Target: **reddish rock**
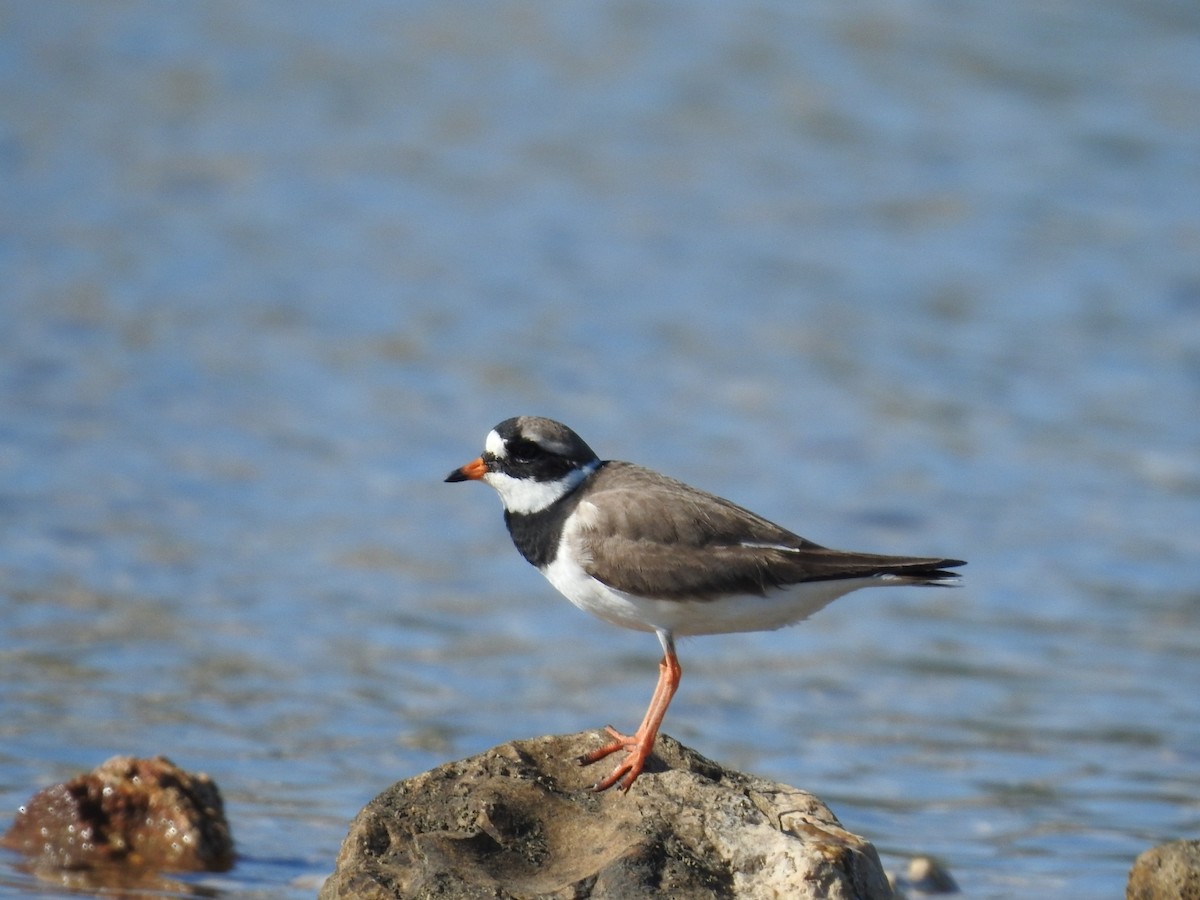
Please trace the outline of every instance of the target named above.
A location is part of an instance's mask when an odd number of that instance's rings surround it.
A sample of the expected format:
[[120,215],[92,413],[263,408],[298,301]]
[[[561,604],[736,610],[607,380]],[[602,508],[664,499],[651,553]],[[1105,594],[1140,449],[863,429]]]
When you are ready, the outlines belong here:
[[114,757],[92,771],[39,792],[21,808],[13,824],[0,840],[0,845],[25,854],[34,868],[41,870],[131,869],[173,871],[225,871],[233,865],[234,850],[218,787],[204,774],[191,775],[161,756],[149,759]]

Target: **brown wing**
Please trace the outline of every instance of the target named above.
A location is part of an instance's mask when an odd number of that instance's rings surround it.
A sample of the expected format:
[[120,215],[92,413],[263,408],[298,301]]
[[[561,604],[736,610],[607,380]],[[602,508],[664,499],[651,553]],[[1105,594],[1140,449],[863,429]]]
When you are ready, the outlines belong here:
[[731,594],[763,594],[770,589],[809,581],[859,578],[892,573],[915,583],[936,583],[956,576],[943,568],[962,564],[955,560],[841,552],[817,545],[731,502],[632,464],[610,462],[597,472],[579,509],[581,527],[575,537],[587,572],[615,589],[647,597],[712,599]]

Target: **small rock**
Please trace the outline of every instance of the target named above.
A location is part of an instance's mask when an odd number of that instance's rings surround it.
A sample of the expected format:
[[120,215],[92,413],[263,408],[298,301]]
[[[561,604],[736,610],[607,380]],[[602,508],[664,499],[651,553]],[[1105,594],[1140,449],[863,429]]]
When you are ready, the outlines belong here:
[[928,856],[916,856],[909,861],[905,874],[892,878],[892,886],[897,895],[912,893],[922,896],[940,894],[955,893],[959,891],[959,887],[947,868],[937,860]]
[[882,900],[893,895],[871,843],[844,830],[824,803],[802,790],[725,769],[662,734],[642,776],[628,793],[590,791],[597,775],[575,761],[598,744],[596,732],[511,742],[393,785],[359,812],[339,853],[336,869],[321,889],[320,900],[516,898],[692,898]]
[[233,845],[219,790],[205,774],[191,775],[161,756],[147,759],[120,756],[111,758],[96,769],[37,793],[21,808],[11,827],[0,839],[0,845],[24,854],[36,870],[132,869],[174,871],[225,871],[233,865]]
[[1126,889],[1126,900],[1200,900],[1200,840],[1180,840],[1158,846],[1144,852],[1137,858],[1131,870]]

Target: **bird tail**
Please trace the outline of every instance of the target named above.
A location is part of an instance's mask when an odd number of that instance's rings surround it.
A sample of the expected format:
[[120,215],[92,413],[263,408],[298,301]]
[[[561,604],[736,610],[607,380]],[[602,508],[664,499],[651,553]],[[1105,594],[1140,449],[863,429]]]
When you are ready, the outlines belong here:
[[922,559],[920,560],[905,560],[879,566],[875,574],[885,577],[889,576],[907,584],[939,586],[957,586],[961,580],[961,573],[951,570],[967,564],[965,561],[949,559]]

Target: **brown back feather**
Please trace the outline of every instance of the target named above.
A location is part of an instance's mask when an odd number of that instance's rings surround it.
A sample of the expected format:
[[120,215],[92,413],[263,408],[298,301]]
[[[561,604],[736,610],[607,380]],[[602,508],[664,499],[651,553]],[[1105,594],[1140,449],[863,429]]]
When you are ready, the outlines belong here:
[[630,463],[608,462],[590,479],[588,497],[580,499],[584,524],[576,538],[585,570],[613,588],[637,595],[665,599],[712,599],[731,594],[764,594],[769,590],[808,581],[861,578],[893,573],[912,583],[935,583],[956,577],[944,568],[962,564],[955,560],[841,552],[828,549],[793,533],[729,501]]

